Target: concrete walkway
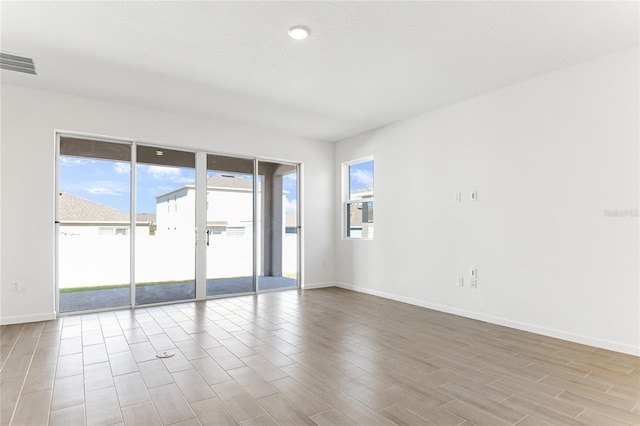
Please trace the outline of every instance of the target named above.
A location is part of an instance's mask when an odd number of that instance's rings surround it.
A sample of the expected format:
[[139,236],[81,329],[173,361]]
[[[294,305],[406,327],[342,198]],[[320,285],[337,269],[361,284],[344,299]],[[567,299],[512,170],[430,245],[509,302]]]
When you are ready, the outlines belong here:
[[[60,294],[60,312],[64,313],[116,307],[130,307],[130,288],[117,288],[115,289],[93,290]],[[142,286],[136,288],[136,305],[141,305],[186,300],[191,300],[195,298],[195,281],[182,283]],[[240,278],[213,279],[207,280],[207,297],[253,292],[252,277],[242,277]],[[284,288],[296,288],[297,280],[284,277],[258,277],[260,291]]]

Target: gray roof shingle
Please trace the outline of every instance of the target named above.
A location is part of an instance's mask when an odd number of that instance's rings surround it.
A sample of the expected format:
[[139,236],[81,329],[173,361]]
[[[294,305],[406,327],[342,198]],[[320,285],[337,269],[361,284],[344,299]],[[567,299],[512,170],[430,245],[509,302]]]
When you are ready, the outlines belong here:
[[[129,222],[129,213],[78,196],[73,194],[62,192],[59,197],[59,220],[62,222]],[[155,222],[156,218],[156,214],[146,213],[141,213],[137,215],[137,222]]]
[[207,187],[242,189],[253,189],[253,179],[247,179],[225,175],[218,175],[207,178]]

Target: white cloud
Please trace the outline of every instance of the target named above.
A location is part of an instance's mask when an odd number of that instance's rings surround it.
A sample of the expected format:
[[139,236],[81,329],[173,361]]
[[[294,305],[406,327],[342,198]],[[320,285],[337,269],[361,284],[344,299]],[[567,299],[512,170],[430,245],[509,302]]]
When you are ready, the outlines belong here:
[[61,166],[78,165],[83,165],[90,164],[95,162],[95,160],[93,160],[77,158],[70,157],[60,156],[59,161]]
[[167,186],[157,186],[155,187],[149,188],[147,194],[153,197],[155,197],[159,195],[164,194],[171,191],[176,189],[175,187]]
[[285,196],[283,201],[284,205],[285,213],[289,213],[295,211],[297,207],[297,203],[296,199],[290,200],[287,198]]
[[114,166],[114,171],[119,174],[128,174],[130,171],[130,164],[128,163],[116,162]]
[[86,192],[93,195],[107,195],[116,196],[120,195],[120,194],[113,190],[109,188],[103,187],[91,187],[86,189]]
[[373,184],[373,173],[370,171],[361,169],[357,169],[352,168],[350,172],[350,177],[354,182],[362,185],[363,186],[369,186]]
[[74,192],[83,191],[92,195],[126,196],[129,196],[129,187],[127,183],[112,181],[91,181],[81,184],[71,185],[71,188],[65,188],[65,191]]
[[156,165],[148,166],[146,172],[152,179],[167,181],[175,183],[183,184],[194,183],[196,177],[192,176],[182,176],[182,169],[175,167],[162,166]]
[[169,179],[173,180],[175,178],[179,178],[181,174],[181,170],[178,168],[163,166],[152,165],[147,167],[147,172],[152,178],[164,180]]

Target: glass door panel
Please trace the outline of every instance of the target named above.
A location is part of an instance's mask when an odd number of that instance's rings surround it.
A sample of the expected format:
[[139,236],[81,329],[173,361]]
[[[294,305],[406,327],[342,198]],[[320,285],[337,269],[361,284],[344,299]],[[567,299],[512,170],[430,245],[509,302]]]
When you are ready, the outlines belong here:
[[260,265],[258,271],[258,287],[259,291],[287,288],[293,288],[298,286],[298,247],[299,242],[298,213],[298,169],[296,165],[272,162],[259,161],[258,166],[259,183],[262,189],[258,198],[258,215],[259,219],[258,234],[258,240]]
[[195,299],[195,244],[196,240],[195,207],[195,153],[162,148],[138,145],[136,153],[136,209],[137,223],[135,237],[135,265],[136,305]]
[[62,136],[60,140],[58,163],[59,192],[58,197],[58,250],[57,277],[59,293],[59,309],[61,313],[130,306],[130,246],[131,242],[130,189],[131,176],[130,157],[131,148],[129,144],[110,143]]
[[255,292],[253,263],[254,215],[254,160],[210,154],[207,158],[207,193],[206,209],[208,245],[206,258],[207,280],[207,297],[229,294]]

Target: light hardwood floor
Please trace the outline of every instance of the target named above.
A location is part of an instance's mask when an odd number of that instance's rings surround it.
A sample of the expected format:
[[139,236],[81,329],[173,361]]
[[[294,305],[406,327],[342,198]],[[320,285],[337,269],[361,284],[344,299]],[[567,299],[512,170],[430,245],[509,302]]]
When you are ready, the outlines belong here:
[[[640,425],[640,358],[532,334],[345,290],[332,288],[282,292],[68,317],[53,321],[1,327],[1,424],[22,425],[248,425],[433,425],[546,425]],[[156,351],[175,351],[172,358],[156,359]]]

